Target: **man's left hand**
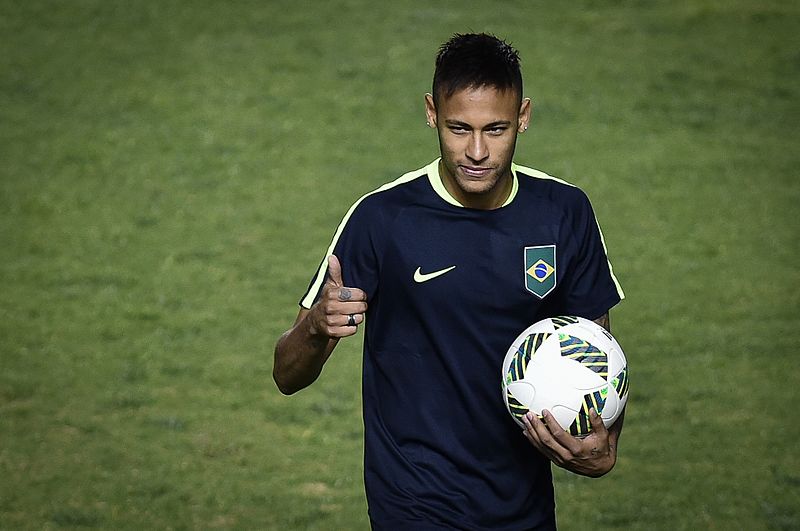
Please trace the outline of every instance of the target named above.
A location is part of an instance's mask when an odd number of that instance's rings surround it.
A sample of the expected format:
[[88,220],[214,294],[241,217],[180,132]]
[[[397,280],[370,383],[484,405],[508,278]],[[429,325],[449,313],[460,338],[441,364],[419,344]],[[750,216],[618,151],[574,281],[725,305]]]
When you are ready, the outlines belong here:
[[534,447],[558,466],[578,474],[593,477],[600,477],[612,469],[616,461],[616,441],[612,441],[608,430],[599,416],[593,408],[590,412],[591,433],[583,438],[577,438],[572,436],[563,429],[549,411],[543,411],[543,420],[530,411],[522,418],[525,426],[524,434]]

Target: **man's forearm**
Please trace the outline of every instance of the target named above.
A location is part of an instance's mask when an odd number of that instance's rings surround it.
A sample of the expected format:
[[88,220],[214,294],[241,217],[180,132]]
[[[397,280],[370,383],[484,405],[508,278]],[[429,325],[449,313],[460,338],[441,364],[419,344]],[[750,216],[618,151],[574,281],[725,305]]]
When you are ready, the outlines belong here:
[[594,320],[595,323],[601,326],[605,329],[611,334],[610,316],[608,312]]
[[285,394],[291,394],[300,390],[314,382],[319,375],[325,362],[336,344],[336,340],[320,335],[315,335],[311,333],[309,324],[302,314],[294,326],[280,337],[276,344],[274,356],[273,377],[280,391]]
[[353,336],[357,331],[358,325],[362,323],[367,309],[367,294],[359,288],[343,286],[341,264],[334,254],[328,258],[328,276],[318,300],[310,309],[301,309],[293,327],[281,336],[276,344],[273,371],[273,377],[279,389],[285,394],[291,394],[313,383],[318,377],[324,365],[341,337]]

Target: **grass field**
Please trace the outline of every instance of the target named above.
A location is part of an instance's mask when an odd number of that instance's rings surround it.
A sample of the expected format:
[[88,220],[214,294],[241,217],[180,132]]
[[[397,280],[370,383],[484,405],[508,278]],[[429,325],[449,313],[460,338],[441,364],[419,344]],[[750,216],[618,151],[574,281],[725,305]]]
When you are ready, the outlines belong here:
[[556,473],[560,526],[564,529],[800,529],[800,423],[792,416],[800,387],[797,354],[800,323],[800,180],[797,176],[800,111],[800,6],[781,1],[571,2],[569,10],[541,1],[465,2],[269,1],[199,2],[1,1],[0,6],[0,478],[0,529],[157,528],[365,529],[367,522],[361,473],[360,340],[342,342],[319,381],[294,397],[282,397],[270,380],[274,340],[293,322],[297,304],[343,212],[359,195],[437,156],[436,136],[426,128],[421,95],[429,89],[435,48],[455,31],[492,31],[511,40],[522,52],[527,94],[534,99],[534,122],[518,144],[517,161],[577,183],[592,197],[617,274],[629,298],[612,312],[612,324],[632,366],[632,395],[617,468],[600,481]]

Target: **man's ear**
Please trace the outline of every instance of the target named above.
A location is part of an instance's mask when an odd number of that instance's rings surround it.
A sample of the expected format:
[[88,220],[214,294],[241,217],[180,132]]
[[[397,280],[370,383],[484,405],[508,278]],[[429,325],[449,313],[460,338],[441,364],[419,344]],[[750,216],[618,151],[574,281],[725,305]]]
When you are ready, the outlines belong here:
[[532,111],[532,101],[528,98],[523,98],[520,106],[518,124],[518,132],[523,133],[528,127],[531,119]]
[[437,124],[437,116],[436,109],[433,97],[431,93],[425,93],[425,109],[427,122],[430,127],[436,128]]

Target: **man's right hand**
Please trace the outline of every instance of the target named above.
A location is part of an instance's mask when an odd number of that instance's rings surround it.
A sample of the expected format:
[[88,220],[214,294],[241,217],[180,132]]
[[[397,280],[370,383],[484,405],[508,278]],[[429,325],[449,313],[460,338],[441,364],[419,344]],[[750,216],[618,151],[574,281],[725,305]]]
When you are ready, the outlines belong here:
[[319,300],[313,306],[306,317],[312,335],[339,338],[354,335],[357,331],[358,325],[363,322],[367,306],[367,297],[365,292],[360,289],[352,287],[345,287],[342,278],[341,264],[335,255],[331,255],[328,259],[328,276],[322,290]]
[[310,309],[301,309],[293,327],[285,332],[276,342],[273,369],[273,377],[280,391],[285,394],[291,394],[313,383],[321,373],[322,368],[336,346],[340,338],[354,335],[359,324],[363,322],[367,306],[366,293],[360,289],[343,286],[340,261],[333,255],[328,258],[328,275],[318,300]]

